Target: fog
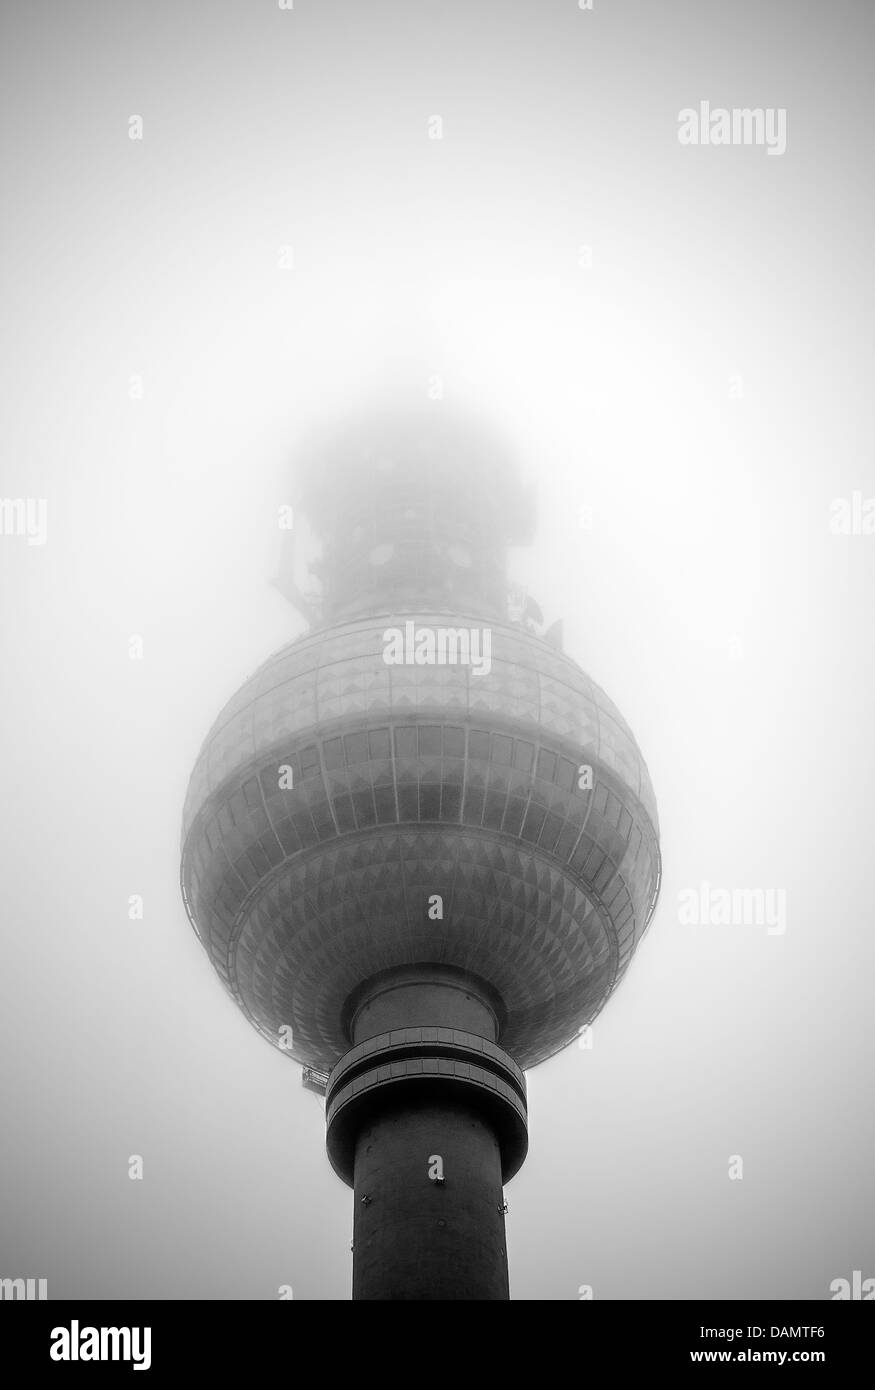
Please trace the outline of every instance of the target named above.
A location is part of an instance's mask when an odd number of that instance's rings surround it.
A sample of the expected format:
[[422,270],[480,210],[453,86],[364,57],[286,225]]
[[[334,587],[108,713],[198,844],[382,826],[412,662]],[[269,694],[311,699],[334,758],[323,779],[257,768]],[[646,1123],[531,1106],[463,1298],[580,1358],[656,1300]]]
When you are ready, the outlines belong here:
[[[511,1292],[514,1299],[641,1298],[828,1298],[834,1278],[875,1275],[871,886],[874,535],[830,526],[835,500],[875,496],[869,417],[872,374],[871,12],[862,4],[574,3],[570,0],[451,2],[137,5],[36,3],[7,12],[0,130],[6,185],[1,498],[44,501],[45,534],[0,534],[3,1000],[0,1276],[47,1278],[49,1297],[271,1299],[286,1284],[300,1300],[350,1297],[352,1198],[325,1158],[323,1113],[292,1060],[267,1046],[221,990],[185,914],[179,887],[179,833],[188,777],[213,718],[253,669],[306,627],[278,589],[281,506],[294,506],[295,453],[314,431],[380,402],[475,415],[511,441],[538,503],[535,544],[511,555],[513,576],[564,629],[565,648],[616,702],[638,738],[657,793],[664,865],[660,905],[626,978],[591,1037],[529,1072],[530,1156],[507,1190]],[[707,98],[715,106],[785,109],[787,149],[682,145],[677,114]],[[784,928],[685,919],[682,894],[713,889],[784,892]]]

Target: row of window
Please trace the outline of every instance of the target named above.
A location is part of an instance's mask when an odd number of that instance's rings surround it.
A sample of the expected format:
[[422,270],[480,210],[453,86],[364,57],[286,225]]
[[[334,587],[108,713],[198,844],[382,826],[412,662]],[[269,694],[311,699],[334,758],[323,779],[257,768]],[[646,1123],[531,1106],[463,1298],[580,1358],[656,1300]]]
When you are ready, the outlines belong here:
[[[532,772],[540,780],[553,783],[562,790],[571,791],[579,769],[573,762],[546,748],[537,748],[534,743],[494,731],[475,729],[467,731],[461,726],[423,725],[397,725],[394,730],[394,750],[396,758],[438,757],[487,761],[526,773]],[[325,769],[330,771],[367,762],[388,761],[391,757],[391,731],[387,728],[360,731],[327,739],[322,745]],[[289,764],[303,781],[320,775],[319,747],[312,745],[289,758]],[[581,761],[586,761],[582,750]]]

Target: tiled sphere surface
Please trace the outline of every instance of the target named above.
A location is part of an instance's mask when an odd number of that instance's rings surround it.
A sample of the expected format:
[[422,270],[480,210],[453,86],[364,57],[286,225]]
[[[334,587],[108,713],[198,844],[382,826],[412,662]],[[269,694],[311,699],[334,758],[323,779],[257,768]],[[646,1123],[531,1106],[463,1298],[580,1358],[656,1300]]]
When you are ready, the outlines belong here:
[[[302,1063],[327,1071],[348,1050],[343,1004],[364,979],[392,967],[432,961],[454,966],[487,980],[504,1004],[500,1045],[526,1068],[557,1052],[595,1017],[621,978],[655,908],[660,872],[657,813],[649,776],[633,736],[612,702],[571,660],[520,627],[492,624],[491,670],[477,675],[471,665],[386,665],[383,633],[415,615],[401,613],[347,623],[298,639],[268,660],[226,705],[201,749],[189,786],[184,815],[182,877],[187,909],[221,980],[259,1031]],[[482,627],[482,618],[416,613],[416,626]],[[443,900],[442,920],[428,915],[435,894]]]

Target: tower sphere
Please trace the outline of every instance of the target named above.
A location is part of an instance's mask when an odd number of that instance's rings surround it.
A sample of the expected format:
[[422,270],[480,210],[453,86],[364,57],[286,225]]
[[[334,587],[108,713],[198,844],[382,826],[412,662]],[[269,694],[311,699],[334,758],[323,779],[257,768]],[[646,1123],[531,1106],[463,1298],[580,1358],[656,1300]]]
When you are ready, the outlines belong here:
[[187,911],[220,979],[255,1027],[301,1063],[326,1073],[351,1049],[357,1013],[385,981],[402,990],[406,973],[440,966],[443,979],[473,992],[492,1016],[491,1037],[525,1069],[556,1053],[593,1020],[621,979],[654,911],[660,876],[657,811],[647,768],[627,724],[604,692],[531,621],[507,616],[505,546],[525,530],[525,500],[512,475],[495,470],[493,451],[462,427],[383,423],[356,436],[353,471],[339,475],[337,459],[350,458],[350,436],[325,456],[302,492],[314,531],[323,537],[320,608],[311,631],[267,660],[227,704],[205,740],[192,774],[184,811],[182,881]]

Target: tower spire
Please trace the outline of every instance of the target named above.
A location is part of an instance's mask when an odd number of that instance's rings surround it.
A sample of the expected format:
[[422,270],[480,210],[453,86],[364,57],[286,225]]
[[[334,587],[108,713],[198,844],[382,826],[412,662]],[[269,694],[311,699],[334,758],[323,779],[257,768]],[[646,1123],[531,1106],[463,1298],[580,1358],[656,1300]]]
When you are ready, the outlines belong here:
[[[449,611],[502,620],[507,614],[507,547],[530,540],[534,523],[531,500],[523,488],[513,459],[503,442],[438,408],[402,416],[392,412],[377,413],[308,453],[298,468],[299,506],[321,544],[321,555],[309,565],[321,600],[321,623],[330,624],[370,613],[410,610]],[[291,548],[283,558],[279,587],[291,591],[294,554]]]

